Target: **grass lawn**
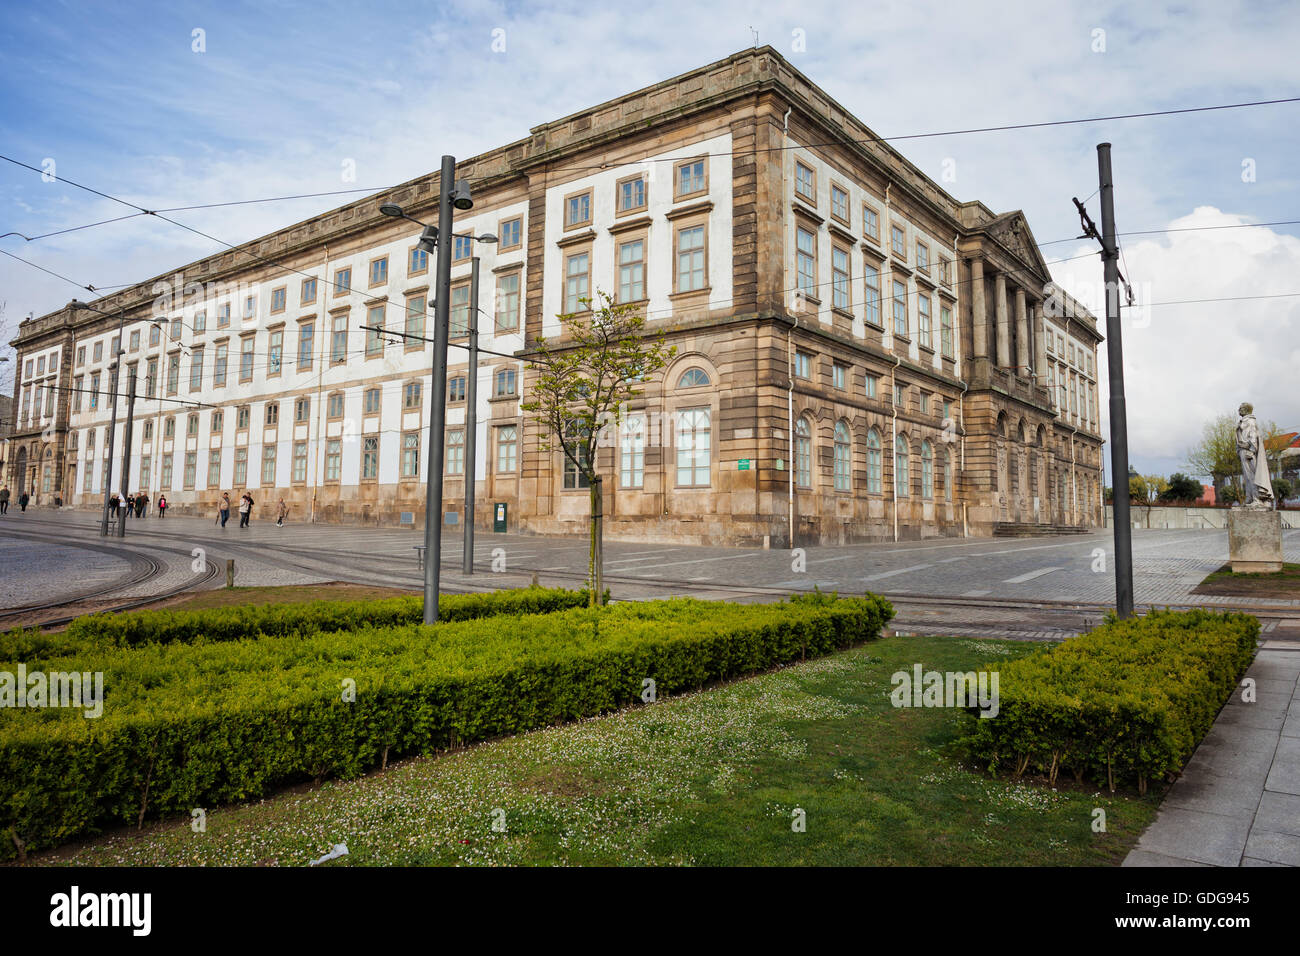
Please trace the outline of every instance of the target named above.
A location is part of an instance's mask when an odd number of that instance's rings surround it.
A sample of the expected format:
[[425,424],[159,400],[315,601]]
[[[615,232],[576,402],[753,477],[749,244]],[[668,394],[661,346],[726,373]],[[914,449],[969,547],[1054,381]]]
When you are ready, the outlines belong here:
[[1284,563],[1281,571],[1272,573],[1234,573],[1229,562],[1208,576],[1192,591],[1197,594],[1228,596],[1247,596],[1277,598],[1300,598],[1300,563]]
[[[259,803],[207,812],[205,833],[192,832],[189,820],[111,835],[32,858],[34,863],[301,865],[345,842],[351,855],[326,865],[554,864],[821,865],[1117,865],[1156,813],[1160,794],[1143,797],[999,780],[962,768],[950,752],[958,715],[945,709],[894,709],[889,702],[890,675],[920,662],[928,670],[969,670],[985,662],[1014,659],[1034,649],[1023,643],[927,637],[889,637],[834,656],[694,694],[485,744],[432,759],[412,759],[356,781],[299,789]],[[1107,833],[1092,833],[1093,809],[1106,809]],[[806,813],[806,833],[791,829],[795,807]]]
[[320,600],[357,600],[393,597],[418,593],[410,590],[334,582],[321,584],[280,586],[237,587],[190,592],[154,605],[149,609],[192,610],[235,606],[298,603]]

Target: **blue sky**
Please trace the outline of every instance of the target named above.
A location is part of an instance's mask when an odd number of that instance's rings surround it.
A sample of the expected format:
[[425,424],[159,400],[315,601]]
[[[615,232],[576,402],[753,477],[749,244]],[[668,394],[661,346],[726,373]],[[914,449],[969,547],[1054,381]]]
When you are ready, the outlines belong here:
[[[465,157],[527,135],[530,127],[728,55],[753,43],[751,29],[882,136],[1300,96],[1300,5],[1280,3],[880,3],[846,9],[842,3],[671,3],[598,7],[575,3],[162,4],[49,2],[10,8],[1,32],[0,152],[36,166],[52,158],[58,174],[152,208],[387,185],[433,170],[443,152]],[[979,199],[996,211],[1022,208],[1040,244],[1079,234],[1071,199],[1096,190],[1096,142],[1114,143],[1117,216],[1121,231],[1300,219],[1300,103],[1212,113],[901,141],[894,145],[960,200]],[[1143,471],[1172,472],[1208,417],[1252,399],[1261,417],[1300,429],[1300,297],[1151,307],[1124,329],[1132,458]],[[1289,226],[1133,236],[1123,242],[1130,277],[1142,302],[1300,292],[1300,231]],[[152,218],[142,217],[29,243],[9,236],[0,248],[99,288],[136,282],[215,250],[215,245]],[[125,207],[0,163],[1,232],[43,233],[125,214]],[[342,196],[177,213],[181,220],[233,244],[332,207]],[[8,335],[28,313],[43,314],[79,294],[74,287],[0,256],[0,293]],[[1101,263],[1086,258],[1054,267],[1059,280],[1083,300],[1095,303]],[[1078,255],[1089,246],[1072,240],[1044,247],[1048,260]],[[203,30],[204,51],[195,52],[194,30]]]

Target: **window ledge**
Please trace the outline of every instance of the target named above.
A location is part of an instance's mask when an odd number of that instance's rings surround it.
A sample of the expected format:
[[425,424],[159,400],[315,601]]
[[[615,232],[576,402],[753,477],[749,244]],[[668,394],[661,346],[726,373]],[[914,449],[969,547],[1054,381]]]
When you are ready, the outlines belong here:
[[596,236],[595,229],[588,227],[585,231],[563,236],[556,241],[556,245],[561,248],[565,248],[571,246],[593,241]]
[[672,209],[665,213],[665,218],[672,221],[683,217],[711,212],[714,206],[712,201],[707,199],[702,201],[690,203],[690,204]]

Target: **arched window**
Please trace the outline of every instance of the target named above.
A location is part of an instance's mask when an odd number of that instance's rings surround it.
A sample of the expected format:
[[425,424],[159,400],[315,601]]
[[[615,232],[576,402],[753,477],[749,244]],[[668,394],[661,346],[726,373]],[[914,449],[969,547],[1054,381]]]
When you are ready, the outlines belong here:
[[710,380],[708,374],[702,369],[697,367],[693,367],[686,370],[681,376],[678,383],[678,388],[688,388],[706,386],[710,385]]
[[921,471],[922,497],[928,500],[933,498],[933,450],[929,440],[924,440],[921,446]]
[[867,489],[868,493],[880,494],[882,489],[882,473],[881,444],[879,435],[875,428],[870,428],[867,435]]
[[800,417],[795,426],[795,455],[796,483],[801,487],[812,488],[812,448],[811,427],[806,419]]
[[836,423],[834,431],[834,487],[837,492],[847,492],[851,490],[851,440],[850,431],[847,425],[842,421]]
[[898,497],[906,497],[909,493],[909,458],[907,437],[903,435],[898,435],[895,441],[895,491]]
[[953,481],[952,452],[949,448],[945,453],[943,469],[944,500],[950,503],[953,499]]

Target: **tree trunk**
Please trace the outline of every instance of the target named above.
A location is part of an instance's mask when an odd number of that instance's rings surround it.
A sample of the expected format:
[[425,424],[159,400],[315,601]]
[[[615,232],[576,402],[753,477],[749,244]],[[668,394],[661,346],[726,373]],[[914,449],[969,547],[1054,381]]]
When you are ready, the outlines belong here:
[[589,583],[590,587],[589,606],[596,606],[603,603],[603,509],[602,478],[596,477],[590,482],[590,510],[591,516],[589,566]]

